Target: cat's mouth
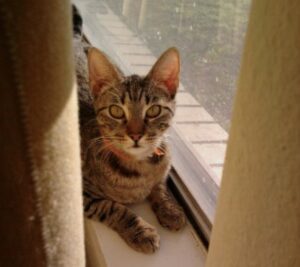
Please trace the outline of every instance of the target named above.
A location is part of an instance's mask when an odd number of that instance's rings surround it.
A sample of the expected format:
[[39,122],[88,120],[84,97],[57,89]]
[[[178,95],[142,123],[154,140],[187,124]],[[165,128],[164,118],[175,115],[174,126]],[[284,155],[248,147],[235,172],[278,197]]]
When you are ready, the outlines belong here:
[[132,150],[146,149],[146,147],[139,144],[135,144],[130,147]]
[[136,141],[132,147],[135,148],[141,148],[140,144],[137,142]]

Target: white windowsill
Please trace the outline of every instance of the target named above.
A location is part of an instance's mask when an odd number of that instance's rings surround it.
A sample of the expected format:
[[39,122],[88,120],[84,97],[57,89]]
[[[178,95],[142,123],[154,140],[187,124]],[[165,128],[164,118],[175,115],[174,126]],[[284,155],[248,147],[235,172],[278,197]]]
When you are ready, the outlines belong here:
[[97,267],[101,266],[112,267],[152,267],[156,266],[171,267],[179,267],[183,266],[190,267],[200,267],[204,266],[206,255],[206,251],[192,226],[188,223],[184,229],[178,232],[172,232],[161,227],[158,222],[148,203],[142,203],[131,207],[135,212],[155,227],[160,235],[160,249],[153,254],[149,255],[137,252],[130,248],[121,238],[118,234],[103,224],[98,222],[86,219],[85,222],[86,225],[87,249],[88,258],[90,262],[86,267]]

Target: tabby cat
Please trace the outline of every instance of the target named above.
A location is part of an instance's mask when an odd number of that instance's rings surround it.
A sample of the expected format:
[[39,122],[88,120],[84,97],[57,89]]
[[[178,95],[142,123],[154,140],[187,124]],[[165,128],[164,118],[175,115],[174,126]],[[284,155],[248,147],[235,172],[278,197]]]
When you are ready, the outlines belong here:
[[81,18],[73,6],[74,30],[74,44],[77,79],[79,90],[82,165],[84,194],[84,209],[86,217],[96,219],[114,229],[133,249],[146,253],[152,253],[159,248],[159,236],[156,229],[128,208],[126,204],[136,203],[148,199],[161,225],[171,230],[180,230],[185,224],[185,216],[181,207],[173,200],[166,187],[165,182],[170,166],[170,154],[164,135],[169,126],[175,110],[175,96],[179,81],[180,61],[178,51],[174,48],[170,48],[160,57],[146,77],[141,77],[137,75],[126,76],[114,65],[110,61],[104,53],[84,42],[81,35]]

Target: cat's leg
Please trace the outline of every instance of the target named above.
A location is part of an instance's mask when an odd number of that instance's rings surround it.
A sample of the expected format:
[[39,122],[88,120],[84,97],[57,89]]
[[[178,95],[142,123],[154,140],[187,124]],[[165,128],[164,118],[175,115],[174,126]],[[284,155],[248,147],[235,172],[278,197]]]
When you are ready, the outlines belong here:
[[125,206],[116,202],[110,200],[97,198],[91,198],[84,196],[84,209],[86,217],[95,219],[104,223],[113,229],[126,241],[129,246],[138,251],[146,253],[152,253],[156,251],[159,247],[159,236],[155,228],[149,224],[144,220],[140,217],[135,214],[129,209]]
[[183,210],[175,201],[171,195],[168,191],[166,185],[163,183],[159,183],[152,189],[151,193],[148,198],[151,204],[152,208],[156,215],[161,225],[171,230],[176,231],[182,228],[186,223],[186,218]]

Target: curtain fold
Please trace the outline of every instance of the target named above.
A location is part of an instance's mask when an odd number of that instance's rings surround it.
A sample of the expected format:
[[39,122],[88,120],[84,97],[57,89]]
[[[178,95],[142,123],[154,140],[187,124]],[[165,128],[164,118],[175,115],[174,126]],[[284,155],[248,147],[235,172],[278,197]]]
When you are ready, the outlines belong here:
[[224,171],[210,247],[206,267],[213,267],[269,267],[293,267],[300,266],[300,152],[300,36],[300,2],[296,0],[279,1],[265,0],[253,0],[237,94],[236,96]]
[[72,48],[71,5],[69,1],[51,0],[52,1],[38,0],[8,1],[0,0],[0,77],[1,82],[0,99],[0,174],[1,178],[0,209],[2,213],[0,221],[0,266],[50,266],[85,267],[81,182],[77,96],[73,62]]

